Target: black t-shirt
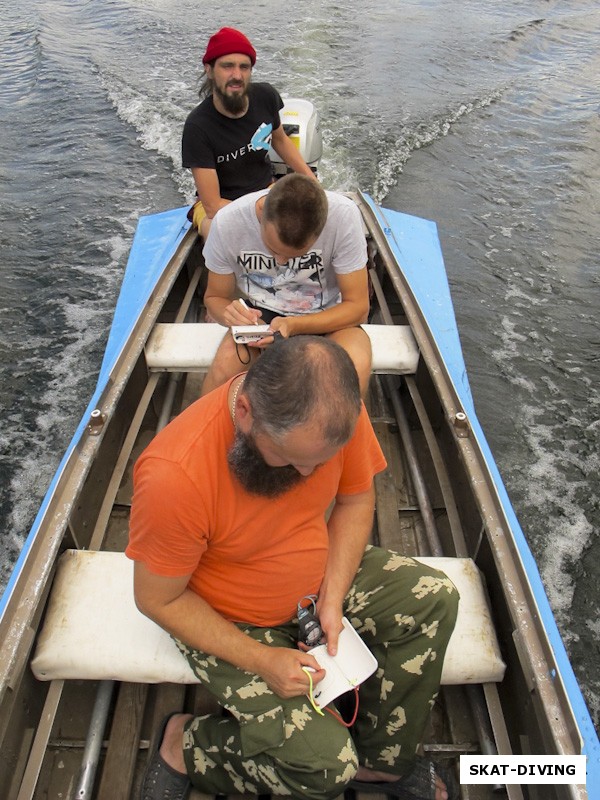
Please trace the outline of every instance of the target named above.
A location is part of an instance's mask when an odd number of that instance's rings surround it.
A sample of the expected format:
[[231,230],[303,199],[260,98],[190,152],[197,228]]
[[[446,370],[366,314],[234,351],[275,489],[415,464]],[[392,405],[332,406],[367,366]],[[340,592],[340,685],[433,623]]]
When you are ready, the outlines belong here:
[[233,200],[245,194],[265,188],[272,182],[271,164],[268,154],[272,132],[280,126],[279,110],[283,107],[283,102],[278,92],[268,83],[250,84],[249,93],[249,109],[243,117],[234,119],[223,115],[214,107],[212,96],[208,97],[189,114],[184,126],[182,141],[182,162],[184,167],[190,168],[194,167],[216,169],[222,198]]

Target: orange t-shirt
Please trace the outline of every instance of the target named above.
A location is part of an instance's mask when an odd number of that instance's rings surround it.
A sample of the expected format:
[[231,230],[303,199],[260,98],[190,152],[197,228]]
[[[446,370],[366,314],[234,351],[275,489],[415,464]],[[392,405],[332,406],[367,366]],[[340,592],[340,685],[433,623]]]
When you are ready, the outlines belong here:
[[308,594],[317,593],[323,578],[328,552],[328,538],[325,514],[336,494],[356,494],[369,490],[374,475],[387,466],[364,407],[351,441],[298,485],[272,500],[246,492],[228,468],[227,452],[234,438],[234,429],[227,402],[228,383],[193,404],[161,431],[139,458],[134,468],[134,492],[130,523],[130,537],[126,553],[131,559],[143,562],[155,574],[172,577],[191,575],[189,586],[227,619],[264,626],[281,624],[293,618],[299,599]]

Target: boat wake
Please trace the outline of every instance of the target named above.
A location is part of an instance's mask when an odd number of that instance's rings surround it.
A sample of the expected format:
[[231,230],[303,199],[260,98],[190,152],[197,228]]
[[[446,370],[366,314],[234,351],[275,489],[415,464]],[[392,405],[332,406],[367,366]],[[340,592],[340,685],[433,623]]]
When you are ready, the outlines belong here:
[[[0,74],[0,101],[4,104],[12,104],[26,99],[38,79],[42,54],[38,28],[36,20],[29,18],[26,22],[21,19],[14,29],[9,20],[4,19],[0,24],[0,37],[3,59]],[[6,10],[2,10],[4,18]]]
[[[399,136],[386,147],[387,153],[378,161],[376,178],[372,192],[375,200],[380,203],[384,200],[392,187],[396,185],[404,166],[415,151],[428,146],[449,134],[453,126],[467,116],[489,106],[500,99],[504,90],[499,88],[492,91],[485,97],[461,103],[445,115],[441,115],[419,123],[415,125],[407,124],[402,128]],[[373,140],[380,140],[380,134],[373,131]]]
[[187,111],[189,88],[183,81],[169,81],[163,86],[160,98],[155,97],[125,81],[115,74],[104,72],[101,76],[101,82],[119,118],[126,122],[136,130],[139,143],[146,150],[153,151],[170,162],[172,169],[172,178],[178,190],[187,202],[191,202],[194,194],[193,182],[190,171],[181,167],[181,135]]

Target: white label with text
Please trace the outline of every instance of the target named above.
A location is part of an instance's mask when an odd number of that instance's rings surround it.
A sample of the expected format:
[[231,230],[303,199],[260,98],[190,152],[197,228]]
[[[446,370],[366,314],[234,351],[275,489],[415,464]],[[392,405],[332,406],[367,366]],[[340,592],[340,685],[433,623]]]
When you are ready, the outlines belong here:
[[467,784],[576,784],[586,785],[586,757],[582,755],[571,756],[519,755],[506,756],[460,755],[460,784]]

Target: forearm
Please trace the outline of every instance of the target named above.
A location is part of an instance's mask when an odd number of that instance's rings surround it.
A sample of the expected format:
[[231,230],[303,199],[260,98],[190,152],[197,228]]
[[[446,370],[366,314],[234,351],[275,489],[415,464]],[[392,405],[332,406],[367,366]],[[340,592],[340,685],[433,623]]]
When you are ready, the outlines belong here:
[[306,163],[302,156],[298,153],[300,152],[291,144],[290,154],[286,160],[287,165],[297,173],[305,175],[312,178],[317,179],[316,175]]
[[192,173],[198,197],[202,204],[208,218],[212,219],[218,210],[231,202],[221,196],[220,185],[217,175],[216,170],[212,169],[198,168],[192,168]]
[[281,697],[291,697],[306,693],[307,679],[302,667],[307,666],[314,670],[313,680],[318,683],[324,676],[324,672],[311,654],[286,647],[275,648],[257,641],[226,619],[196,593],[187,588],[188,576],[172,579],[164,578],[151,574],[142,562],[135,562],[134,581],[136,603],[140,611],[168,632],[191,648],[225,661],[246,672],[261,676],[272,690]]
[[343,502],[336,502],[329,519],[328,526],[329,550],[326,568],[319,594],[319,602],[332,606],[337,606],[341,609],[344,600],[358,570],[372,531],[374,511],[374,487],[362,495],[349,497]]
[[213,320],[224,326],[228,326],[228,324],[225,320],[225,311],[232,301],[231,299],[219,296],[209,296],[205,294],[204,303],[207,310]]
[[283,129],[279,129],[274,134],[272,144],[273,148],[288,167],[298,173],[303,174],[316,179],[316,175],[307,164],[297,148],[285,133],[278,135],[278,131]]
[[229,327],[233,325],[253,324],[255,311],[251,314],[244,306],[234,300],[236,293],[236,281],[233,273],[221,274],[213,272],[209,268],[207,286],[204,296],[205,306],[211,317],[221,325]]
[[202,202],[203,206],[206,213],[206,216],[210,219],[214,218],[215,215],[219,209],[227,205],[233,201],[229,200],[220,197],[211,199]]
[[287,330],[287,335],[313,334],[322,334],[331,333],[335,331],[357,326],[367,321],[368,305],[348,301],[340,303],[329,309],[311,314],[307,314],[284,318],[288,321]]
[[224,660],[243,670],[260,675],[264,672],[270,656],[268,648],[246,635],[233,623],[225,619],[204,600],[192,590],[185,589],[180,596],[167,603],[161,605],[150,603],[140,607],[141,611],[169,633],[190,647]]

